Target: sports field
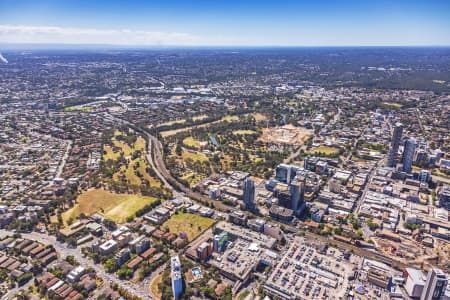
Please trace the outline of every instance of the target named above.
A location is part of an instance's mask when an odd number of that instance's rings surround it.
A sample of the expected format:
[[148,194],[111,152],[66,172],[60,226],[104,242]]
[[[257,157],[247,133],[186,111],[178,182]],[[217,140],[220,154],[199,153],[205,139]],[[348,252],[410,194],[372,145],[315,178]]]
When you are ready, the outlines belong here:
[[185,132],[191,130],[195,128],[201,128],[210,126],[210,125],[225,121],[230,122],[234,122],[239,120],[238,116],[228,115],[229,116],[225,116],[219,120],[202,124],[201,125],[193,126],[186,127],[172,130],[164,131],[160,132],[161,136],[164,138],[174,135],[181,132]]
[[334,155],[338,154],[340,150],[337,148],[325,146],[322,146],[312,149],[311,153],[315,154],[319,153],[323,153],[326,155]]
[[133,216],[135,212],[148,204],[150,204],[157,200],[155,197],[149,197],[133,194],[117,194],[101,189],[92,189],[83,193],[78,197],[76,205],[64,213],[63,214],[63,221],[66,223],[71,217],[74,221],[81,213],[88,215],[98,212],[102,214],[106,217],[118,223],[123,223],[128,217]]
[[256,131],[252,130],[237,130],[233,131],[233,134],[236,135],[247,135],[256,134]]

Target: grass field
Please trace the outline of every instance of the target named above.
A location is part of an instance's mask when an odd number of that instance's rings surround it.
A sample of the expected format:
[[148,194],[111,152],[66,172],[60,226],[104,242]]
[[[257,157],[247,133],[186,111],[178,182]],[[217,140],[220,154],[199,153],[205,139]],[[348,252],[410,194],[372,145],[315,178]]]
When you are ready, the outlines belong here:
[[200,146],[200,141],[195,139],[192,137],[185,137],[187,138],[183,139],[183,144],[189,147],[190,147],[194,148],[199,149],[201,145]]
[[252,114],[256,121],[258,122],[267,120],[267,117],[266,116],[259,113],[256,113]]
[[68,106],[64,108],[64,111],[68,112],[75,111],[90,112],[94,109],[92,107],[84,106]]
[[[227,115],[216,121],[210,122],[195,126],[190,126],[182,128],[171,130],[164,131],[160,132],[160,133],[163,138],[171,136],[181,132],[184,132],[197,128],[207,127],[214,124],[225,121],[230,122],[235,122],[239,121],[239,117],[235,115]],[[255,118],[257,122],[263,121],[267,119],[266,116],[263,115],[259,113],[255,113],[251,115]],[[199,120],[203,119],[207,117],[206,115],[203,115],[192,118],[195,120]]]
[[249,135],[254,134],[257,132],[253,130],[236,130],[232,132],[234,133],[232,134],[237,135]]
[[186,120],[184,119],[179,119],[181,120],[176,120],[164,122],[157,125],[158,127],[163,126],[171,126],[177,124],[182,124],[186,122]]
[[92,189],[83,193],[78,197],[76,205],[72,208],[64,213],[63,214],[63,219],[65,223],[71,218],[75,220],[81,213],[88,215],[98,212],[102,213],[105,216],[118,223],[123,223],[128,216],[133,216],[136,211],[142,208],[146,205],[156,201],[156,197],[149,197],[138,195],[112,193],[108,191],[100,189]]
[[135,173],[133,168],[136,163],[136,160],[133,161],[132,161],[126,166],[122,165],[120,171],[114,174],[113,176],[113,180],[115,181],[119,181],[120,174],[123,173],[127,179],[130,184],[135,185],[139,185],[141,184],[141,180]]
[[383,104],[392,108],[397,108],[397,109],[402,107],[402,105],[397,103],[389,102],[383,102]]
[[327,155],[334,155],[339,153],[339,149],[337,148],[325,146],[322,146],[312,149],[311,153],[315,154],[316,153],[323,153]]
[[196,174],[192,172],[187,172],[184,176],[180,177],[184,180],[188,181],[190,189],[191,188],[193,188],[196,184],[205,179],[205,176],[202,176],[198,174]]
[[158,299],[160,299],[162,295],[158,288],[158,284],[162,282],[163,277],[162,272],[156,276],[152,281],[150,285],[150,289],[153,295]]
[[229,115],[223,117],[219,120],[202,124],[200,125],[194,126],[190,126],[182,128],[160,132],[160,133],[163,138],[174,135],[181,132],[185,132],[191,130],[195,128],[200,128],[207,127],[213,124],[216,124],[223,121],[234,122],[239,120],[238,116]]
[[146,170],[147,164],[146,160],[141,156],[141,157],[136,159],[132,161],[126,166],[122,166],[119,172],[116,172],[113,176],[113,180],[115,181],[119,181],[119,177],[122,172],[126,177],[129,183],[133,185],[139,185],[141,184],[141,180],[135,173],[134,168],[137,163],[139,163],[139,165],[138,169],[145,179],[149,181],[151,186],[154,186],[159,185],[159,180],[149,175]]
[[[104,145],[104,153],[103,158],[105,161],[109,159],[115,160],[119,157],[121,152],[123,152],[125,156],[129,156],[136,151],[141,150],[145,150],[146,142],[144,138],[140,136],[138,136],[135,143],[130,147],[127,143],[117,140],[116,137],[123,134],[125,134],[117,130],[116,130],[112,139],[113,145],[121,150],[114,151],[114,147],[108,145]],[[150,176],[146,171],[147,163],[144,157],[144,154],[141,154],[141,156],[132,161],[127,165],[122,165],[119,171],[113,175],[113,180],[118,181],[121,173],[125,175],[129,183],[133,185],[141,185],[141,179],[136,175],[134,170],[134,166],[139,162],[139,172],[149,181],[151,185],[155,185],[160,184],[158,180]]]
[[219,120],[219,122],[224,121],[231,122],[240,120],[239,119],[239,117],[237,116],[232,115],[228,115],[223,117]]
[[112,160],[116,160],[120,155],[120,152],[114,152],[113,148],[111,146],[107,145],[105,145],[103,149],[107,153],[103,155],[103,159],[106,161],[110,159]]
[[193,160],[194,161],[198,161],[203,162],[208,161],[208,157],[204,154],[200,153],[195,153],[183,150],[182,155],[182,159],[185,160],[189,158]]
[[212,225],[215,221],[212,219],[193,214],[187,213],[179,213],[171,216],[171,218],[161,225],[162,228],[168,228],[170,232],[177,234],[184,232],[186,233],[189,241],[193,240]]
[[143,158],[142,157],[139,159],[138,160],[140,164],[138,170],[139,170],[142,175],[143,173],[144,178],[148,180],[149,181],[151,186],[159,185],[160,183],[159,179],[151,176],[146,172],[147,161]]
[[120,152],[124,152],[124,155],[127,156],[131,155],[134,152],[138,150],[144,150],[146,145],[145,139],[143,137],[139,136],[137,137],[136,141],[132,147],[131,147],[126,143],[122,141],[117,140],[116,137],[119,135],[123,134],[123,133],[117,130],[116,130],[111,140],[114,146],[120,149],[119,151],[114,151],[113,147],[112,147],[108,145],[104,145],[104,150],[106,153],[103,157],[105,161],[109,159],[115,160],[116,159],[120,156]]
[[195,122],[196,121],[202,120],[208,118],[208,116],[206,115],[197,115],[199,116],[195,116],[192,118]]

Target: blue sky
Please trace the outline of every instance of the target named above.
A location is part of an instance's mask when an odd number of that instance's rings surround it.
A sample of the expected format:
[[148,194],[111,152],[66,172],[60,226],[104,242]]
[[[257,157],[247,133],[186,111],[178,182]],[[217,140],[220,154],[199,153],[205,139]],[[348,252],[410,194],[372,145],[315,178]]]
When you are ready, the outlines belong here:
[[91,44],[148,45],[231,46],[330,46],[437,45],[450,45],[450,1],[426,0],[342,0],[330,1],[323,0],[298,1],[233,0],[186,1],[167,0],[163,1],[107,0],[0,0],[0,43],[68,43]]

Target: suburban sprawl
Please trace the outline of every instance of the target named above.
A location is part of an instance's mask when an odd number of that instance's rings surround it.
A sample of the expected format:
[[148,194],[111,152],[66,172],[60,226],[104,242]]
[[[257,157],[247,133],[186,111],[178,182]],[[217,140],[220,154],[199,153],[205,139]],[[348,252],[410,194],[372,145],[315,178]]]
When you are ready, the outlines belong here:
[[450,300],[450,57],[448,49],[382,48],[226,49],[100,50],[90,51],[54,50],[4,51],[5,62],[0,61],[0,299],[180,299],[296,300],[305,299],[341,300],[397,299]]

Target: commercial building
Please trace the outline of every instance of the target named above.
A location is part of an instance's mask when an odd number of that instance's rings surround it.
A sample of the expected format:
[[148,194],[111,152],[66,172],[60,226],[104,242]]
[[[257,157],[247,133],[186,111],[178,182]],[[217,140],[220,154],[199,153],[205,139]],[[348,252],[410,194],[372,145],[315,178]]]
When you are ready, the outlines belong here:
[[233,224],[241,225],[245,226],[247,223],[247,217],[243,212],[236,210],[231,213],[230,212],[229,218],[230,222],[235,223]]
[[288,208],[283,207],[276,205],[272,205],[270,208],[269,213],[272,218],[278,220],[282,222],[288,223],[292,222],[294,214],[294,211]]
[[405,268],[404,273],[404,274],[406,278],[405,289],[409,297],[416,299],[418,299],[422,294],[425,284],[426,277],[424,273],[420,270],[415,269],[411,268]]
[[315,157],[308,156],[304,158],[304,169],[321,174],[323,174],[328,171],[328,164],[326,161],[316,157]]
[[117,248],[117,244],[119,244],[114,240],[108,240],[99,246],[99,252],[100,254],[105,256],[110,254],[114,252]]
[[403,131],[403,124],[398,122],[394,125],[394,127],[393,134],[391,139],[391,143],[386,166],[389,167],[395,167],[396,163],[396,160]]
[[443,273],[441,269],[434,268],[429,270],[423,292],[421,296],[420,300],[440,300],[445,293],[448,281],[445,273]]
[[423,170],[425,169],[421,170],[419,174],[419,178],[420,182],[427,183],[431,180],[431,172],[428,170]]
[[290,189],[291,199],[291,207],[290,207],[296,214],[300,214],[303,210],[305,206],[303,197],[304,193],[304,184],[298,180],[294,179],[291,183],[289,189]]

